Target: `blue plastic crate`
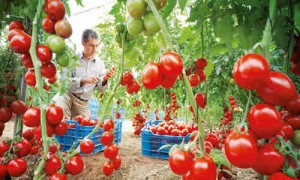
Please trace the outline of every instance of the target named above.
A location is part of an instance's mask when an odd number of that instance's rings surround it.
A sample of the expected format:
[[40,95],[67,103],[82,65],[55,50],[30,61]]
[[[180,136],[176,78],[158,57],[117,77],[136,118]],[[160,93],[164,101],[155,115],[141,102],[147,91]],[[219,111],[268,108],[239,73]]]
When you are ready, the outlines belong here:
[[[69,128],[67,132],[64,136],[59,136],[55,135],[58,141],[62,146],[62,151],[66,151],[70,149],[72,145],[77,146],[79,145],[79,141],[81,140],[89,134],[94,128],[94,126],[83,126],[79,125],[77,121],[69,120],[65,121],[69,124],[75,124],[75,128]],[[104,150],[105,146],[101,144],[101,137],[104,131],[103,128],[99,128],[97,132],[96,132],[91,136],[88,138],[93,141],[95,145],[95,147],[94,151],[90,154],[84,154],[87,155],[91,155],[99,152]],[[116,120],[115,123],[116,128],[114,134],[115,137],[114,142],[117,144],[121,143],[122,137],[122,123],[124,123],[120,120]]]
[[177,144],[181,144],[184,139],[185,144],[186,143],[190,140],[190,136],[189,134],[185,136],[178,136],[160,135],[154,134],[146,128],[152,125],[156,125],[163,121],[154,120],[152,121],[148,121],[143,129],[142,128],[141,135],[142,155],[147,156],[154,158],[167,159],[169,158],[169,151],[171,147],[166,148],[159,150],[163,145],[168,145],[166,144],[172,145]]

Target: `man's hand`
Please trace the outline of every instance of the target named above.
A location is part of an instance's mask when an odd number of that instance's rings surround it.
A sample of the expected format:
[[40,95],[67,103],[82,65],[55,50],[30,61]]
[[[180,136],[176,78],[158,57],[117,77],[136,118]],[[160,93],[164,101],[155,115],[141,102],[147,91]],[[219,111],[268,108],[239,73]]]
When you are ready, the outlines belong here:
[[92,75],[92,76],[84,78],[81,78],[80,84],[82,85],[89,84],[96,84],[100,80],[98,76]]
[[115,67],[113,67],[109,69],[105,74],[103,80],[106,80],[113,77],[115,73],[116,69],[115,71]]

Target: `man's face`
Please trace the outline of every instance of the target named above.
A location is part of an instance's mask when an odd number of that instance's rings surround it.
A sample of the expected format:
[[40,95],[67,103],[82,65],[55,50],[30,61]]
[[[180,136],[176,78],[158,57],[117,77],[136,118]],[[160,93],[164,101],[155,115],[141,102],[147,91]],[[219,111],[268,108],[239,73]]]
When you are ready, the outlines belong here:
[[90,36],[87,42],[82,42],[84,48],[83,52],[85,57],[88,58],[93,58],[95,56],[97,48],[98,48],[99,44],[99,40],[91,38]]

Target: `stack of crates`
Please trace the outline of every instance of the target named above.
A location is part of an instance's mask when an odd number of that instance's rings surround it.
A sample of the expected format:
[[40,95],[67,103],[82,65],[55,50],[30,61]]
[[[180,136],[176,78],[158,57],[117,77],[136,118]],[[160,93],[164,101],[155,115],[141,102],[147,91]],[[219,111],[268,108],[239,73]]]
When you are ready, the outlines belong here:
[[166,145],[170,145],[181,144],[183,140],[186,144],[190,139],[190,134],[189,134],[185,136],[178,136],[160,135],[154,134],[149,130],[147,128],[152,125],[156,125],[163,121],[159,120],[150,120],[145,123],[145,125],[143,129],[142,128],[141,135],[142,155],[147,156],[154,158],[167,159],[169,158],[169,151],[171,147],[164,148],[160,150],[159,150],[162,146]]
[[[92,132],[95,127],[93,126],[83,126],[79,125],[77,121],[71,120],[66,120],[67,124],[74,124],[73,128],[69,128],[67,132],[64,136],[59,136],[55,135],[58,141],[62,146],[62,151],[66,151],[70,149],[73,146],[77,147],[79,145],[79,141],[83,139],[85,137],[91,132]],[[98,128],[98,129],[89,139],[93,141],[95,145],[94,151],[90,154],[88,155],[91,155],[99,152],[104,150],[105,146],[101,144],[101,137],[104,131],[103,128]],[[117,144],[121,143],[122,137],[122,120],[116,120],[115,123],[114,142]]]

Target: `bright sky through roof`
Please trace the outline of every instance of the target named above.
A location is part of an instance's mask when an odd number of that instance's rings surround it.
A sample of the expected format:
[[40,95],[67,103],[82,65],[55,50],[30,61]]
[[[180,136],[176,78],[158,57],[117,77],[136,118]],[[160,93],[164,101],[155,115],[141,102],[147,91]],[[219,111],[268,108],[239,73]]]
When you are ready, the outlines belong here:
[[71,24],[73,29],[73,33],[71,37],[70,36],[71,41],[75,43],[78,49],[82,47],[81,42],[81,36],[84,29],[91,28],[95,27],[101,20],[105,19],[105,16],[107,16],[109,11],[110,11],[113,4],[114,4],[113,0],[82,0],[83,7],[78,5],[77,5],[75,0],[71,0],[73,1],[69,1],[70,8],[71,10],[71,14],[69,18],[69,20]]

